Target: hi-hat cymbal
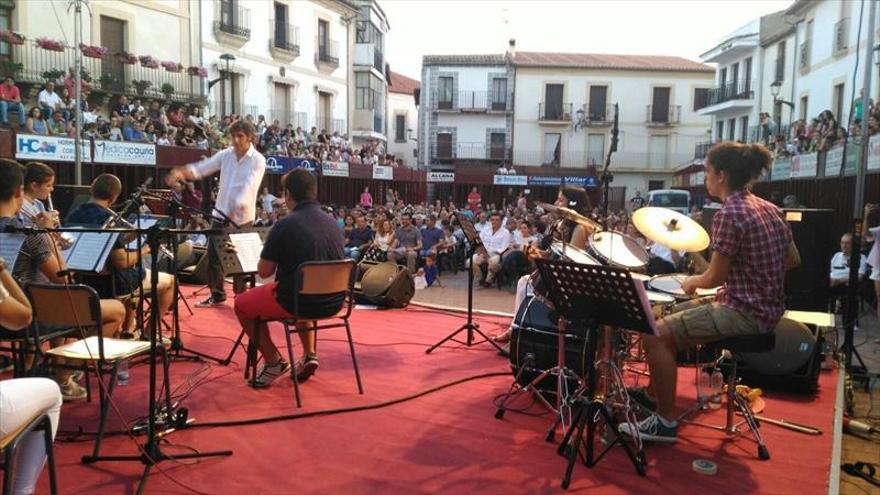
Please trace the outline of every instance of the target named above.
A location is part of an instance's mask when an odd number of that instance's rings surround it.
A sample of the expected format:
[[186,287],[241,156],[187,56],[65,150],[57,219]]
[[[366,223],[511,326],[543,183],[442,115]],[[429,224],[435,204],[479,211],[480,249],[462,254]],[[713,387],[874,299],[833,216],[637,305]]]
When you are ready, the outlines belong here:
[[554,212],[561,218],[584,226],[594,231],[601,231],[602,227],[599,223],[576,212],[570,208],[553,205],[546,203],[537,203],[538,206],[548,212]]
[[689,217],[673,210],[657,207],[644,207],[635,211],[632,217],[633,223],[639,232],[649,239],[663,246],[676,251],[697,252],[704,250],[709,246],[710,240],[709,235],[701,225]]

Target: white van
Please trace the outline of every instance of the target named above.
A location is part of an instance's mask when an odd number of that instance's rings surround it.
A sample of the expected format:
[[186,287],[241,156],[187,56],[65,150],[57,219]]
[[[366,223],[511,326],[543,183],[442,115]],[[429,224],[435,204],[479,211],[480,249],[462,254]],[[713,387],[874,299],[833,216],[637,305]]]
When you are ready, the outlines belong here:
[[662,189],[658,190],[649,191],[647,197],[647,206],[668,208],[681,213],[685,215],[689,215],[690,201],[691,199],[689,191],[676,189]]

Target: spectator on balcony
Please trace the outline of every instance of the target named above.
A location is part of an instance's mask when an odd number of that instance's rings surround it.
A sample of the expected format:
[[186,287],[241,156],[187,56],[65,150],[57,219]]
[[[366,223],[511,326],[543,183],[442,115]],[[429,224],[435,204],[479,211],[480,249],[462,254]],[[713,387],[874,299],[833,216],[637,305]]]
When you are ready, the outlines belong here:
[[506,175],[508,174],[508,170],[504,165],[503,162],[496,171],[496,175]]
[[185,126],[186,120],[186,116],[183,110],[180,106],[175,105],[175,106],[170,108],[166,114],[168,119],[169,124],[175,127],[181,128]]
[[201,108],[195,105],[192,109],[191,114],[188,116],[188,120],[198,127],[205,127],[206,119],[203,117]]
[[61,111],[56,110],[53,114],[51,119],[48,122],[49,131],[50,135],[56,135],[60,136],[67,135],[70,127],[68,123],[65,119]]
[[187,124],[183,129],[182,133],[178,136],[177,143],[178,146],[189,147],[197,147],[197,141],[195,135],[195,127],[191,124]]
[[129,106],[130,113],[132,114],[136,113],[139,115],[144,115],[145,109],[141,102],[141,100],[136,98],[132,102]]
[[[71,66],[64,80],[64,84],[65,88],[72,97],[75,95],[75,67]],[[81,78],[81,93],[85,92],[89,90],[89,85],[85,78]]]
[[119,116],[124,117],[130,115],[131,111],[127,97],[125,95],[121,95],[116,106],[111,110]]
[[121,125],[121,121],[120,117],[113,116],[110,120],[108,136],[105,138],[114,141],[123,141],[124,139]]
[[151,100],[148,106],[147,115],[149,119],[155,122],[158,122],[163,114],[159,101]]
[[144,129],[144,133],[146,142],[152,143],[156,143],[157,139],[157,134],[155,126],[152,122],[148,122]]
[[126,127],[123,133],[124,139],[125,141],[136,142],[149,142],[144,131],[144,124],[139,121],[134,121],[131,126]]
[[24,127],[26,122],[27,116],[24,105],[21,100],[19,88],[15,85],[12,77],[6,77],[2,85],[0,85],[0,120],[4,126],[9,126],[8,114],[10,110],[16,111],[18,115],[20,127]]
[[29,113],[25,126],[27,133],[39,135],[51,135],[47,122],[40,108],[36,107],[32,107]]
[[55,110],[61,110],[63,105],[60,96],[55,91],[55,86],[54,82],[50,81],[45,84],[45,88],[38,93],[38,104],[43,113],[43,116],[47,119],[51,117]]
[[171,146],[173,142],[169,136],[171,132],[166,130],[165,132],[159,134],[156,141],[157,145],[167,146]]

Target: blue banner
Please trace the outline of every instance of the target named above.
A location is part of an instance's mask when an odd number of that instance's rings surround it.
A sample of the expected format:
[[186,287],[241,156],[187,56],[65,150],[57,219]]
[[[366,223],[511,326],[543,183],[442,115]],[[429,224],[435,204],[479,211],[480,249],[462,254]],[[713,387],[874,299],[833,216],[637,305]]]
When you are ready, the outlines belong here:
[[581,187],[594,187],[598,186],[598,178],[594,176],[585,177],[581,176],[566,176],[562,177],[546,176],[529,176],[528,182],[530,186],[554,186],[569,185]]
[[308,170],[310,173],[315,174],[317,167],[318,161],[300,158],[294,158],[282,156],[266,156],[266,172],[274,174],[284,174],[294,169],[301,168]]
[[546,176],[529,176],[528,183],[531,186],[559,186],[562,184],[562,180],[560,177]]

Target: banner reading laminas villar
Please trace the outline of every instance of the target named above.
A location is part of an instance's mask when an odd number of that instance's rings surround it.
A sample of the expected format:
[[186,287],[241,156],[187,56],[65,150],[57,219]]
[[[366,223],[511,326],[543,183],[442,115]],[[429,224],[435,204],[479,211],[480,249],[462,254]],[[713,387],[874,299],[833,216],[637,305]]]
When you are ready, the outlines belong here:
[[95,143],[95,150],[94,163],[101,163],[128,164],[141,165],[156,165],[156,145],[149,143],[143,143],[116,141],[97,140]]
[[[56,162],[75,162],[75,142],[73,138],[24,134],[18,134],[16,138],[15,155],[16,159],[21,159]],[[91,143],[85,139],[81,144],[82,160],[86,162],[91,162]]]

